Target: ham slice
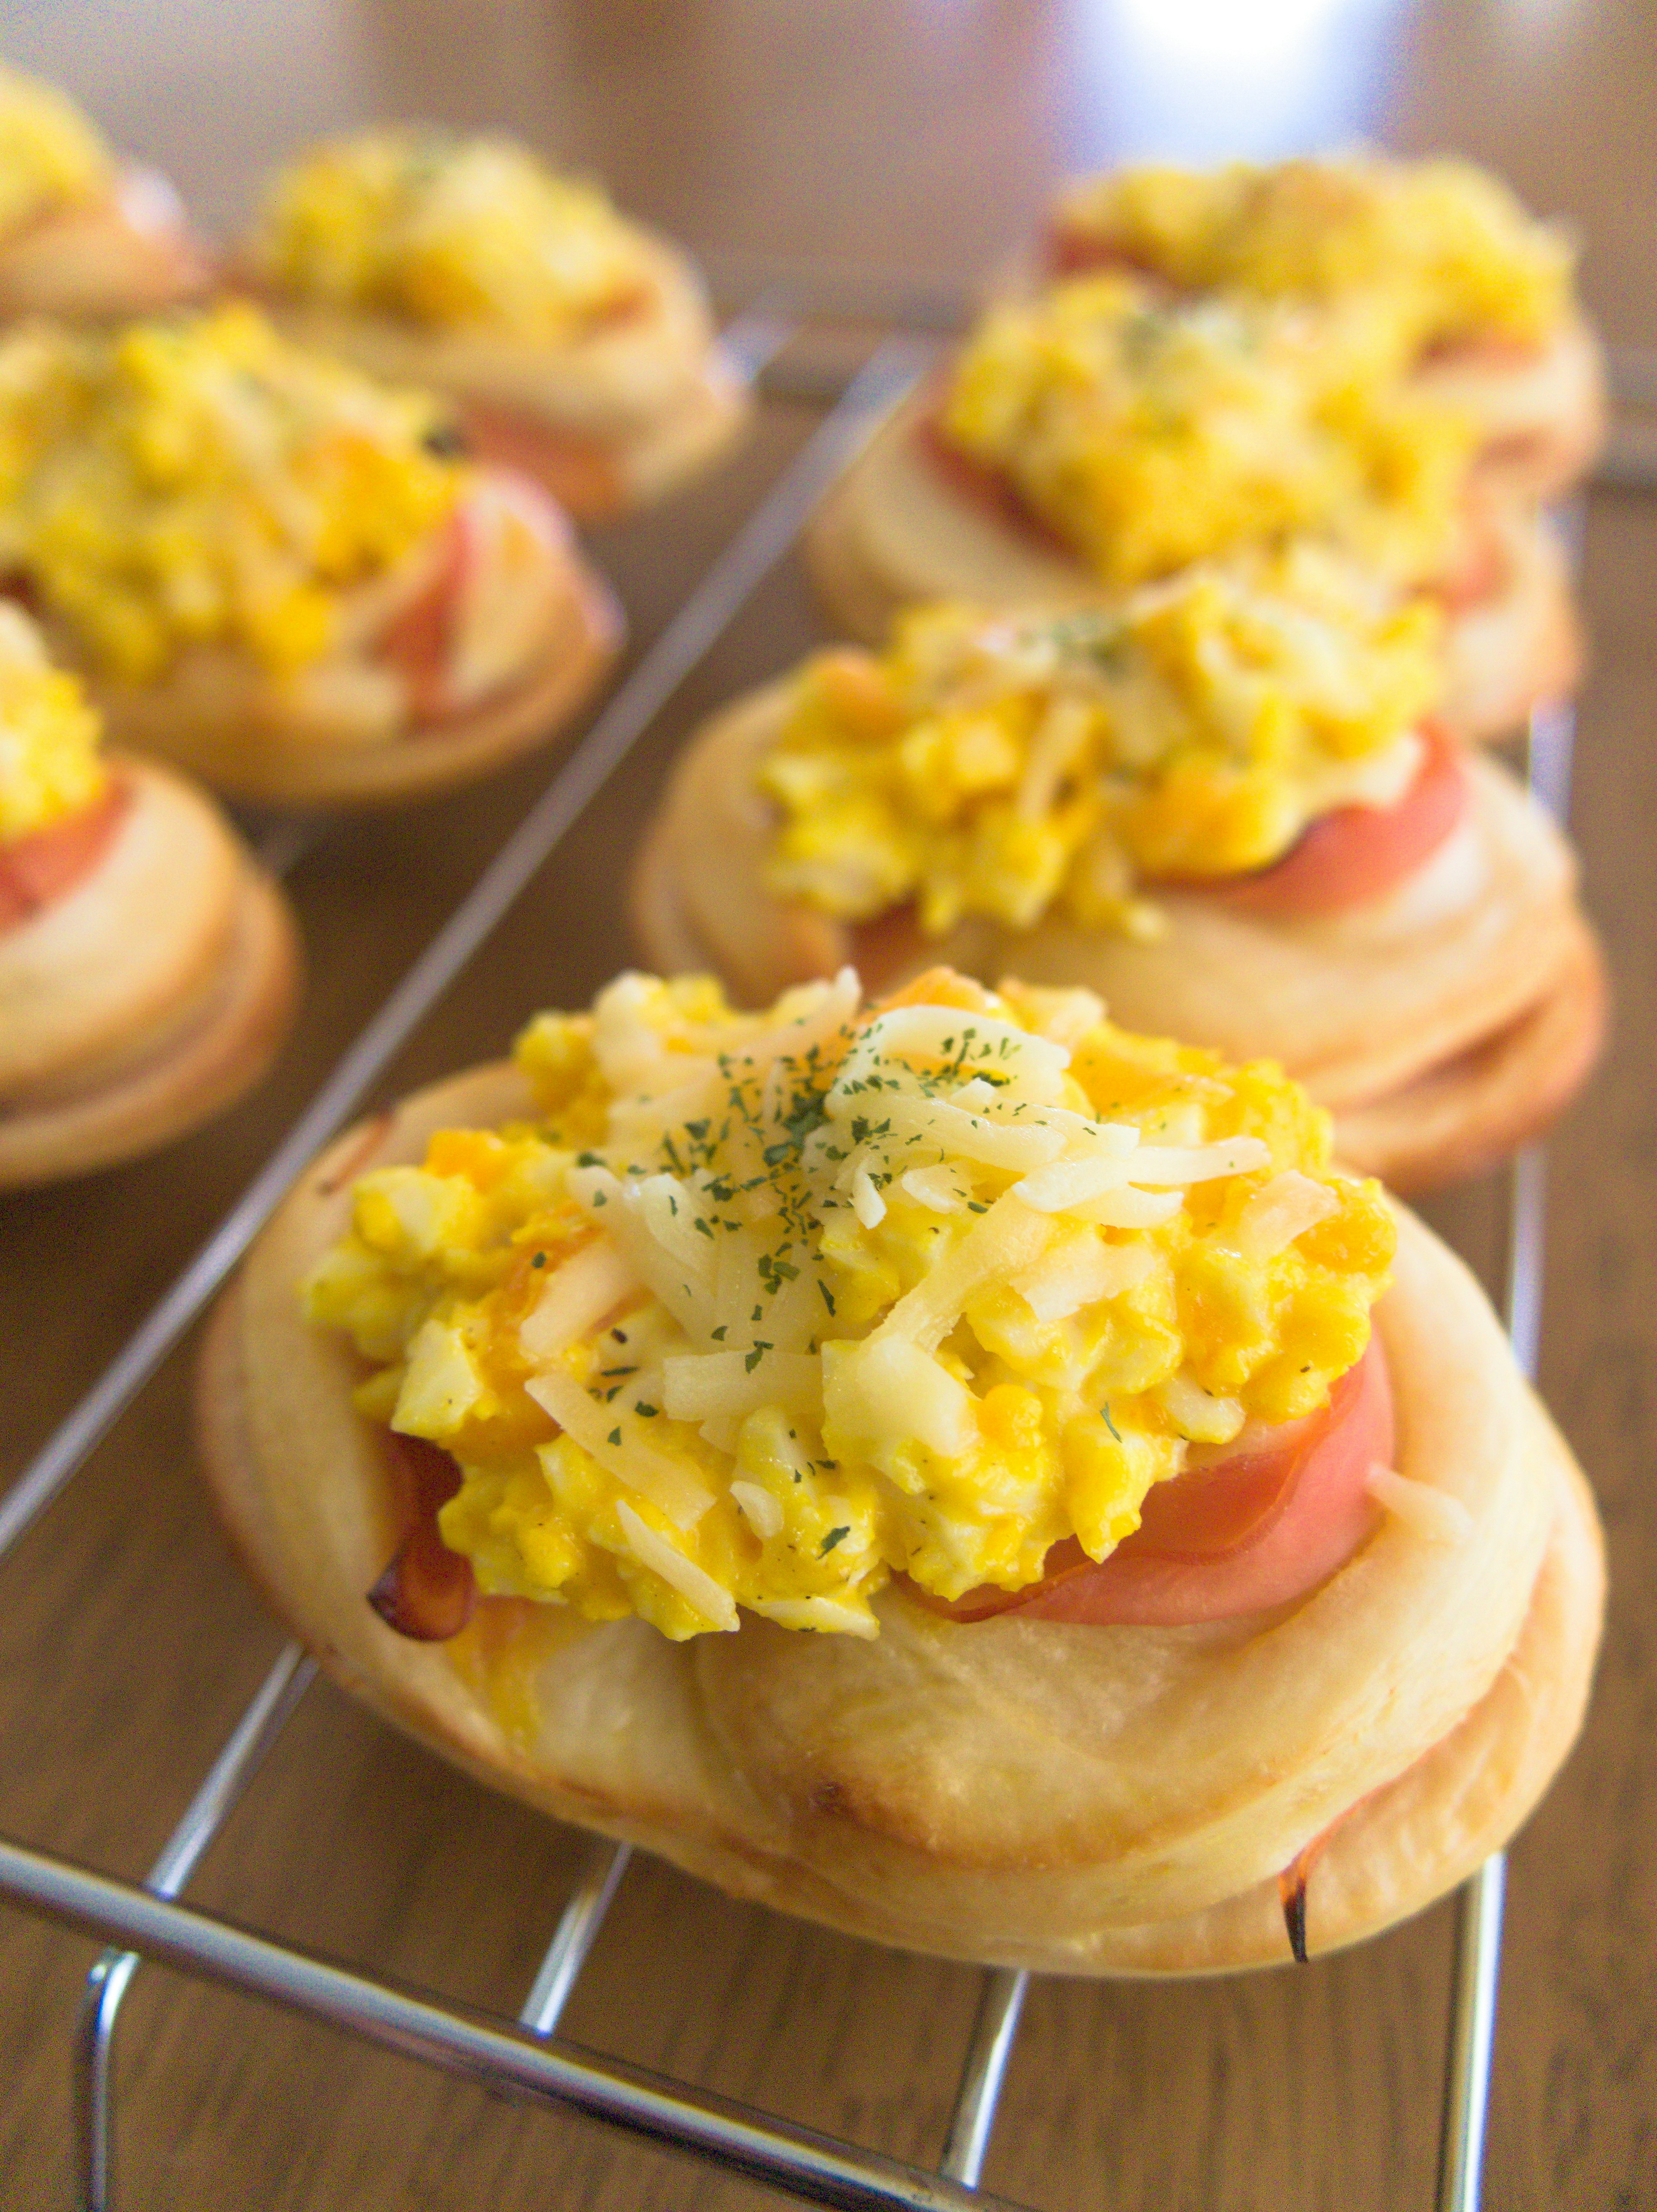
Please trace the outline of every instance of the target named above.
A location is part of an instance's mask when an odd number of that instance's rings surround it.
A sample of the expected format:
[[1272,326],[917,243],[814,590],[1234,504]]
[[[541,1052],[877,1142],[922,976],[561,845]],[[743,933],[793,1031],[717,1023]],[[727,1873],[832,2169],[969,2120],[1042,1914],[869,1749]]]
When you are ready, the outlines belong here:
[[1313,823],[1286,855],[1266,868],[1239,877],[1161,880],[1162,889],[1194,892],[1269,918],[1297,919],[1336,914],[1378,900],[1417,870],[1458,826],[1469,805],[1469,788],[1457,747],[1440,726],[1429,723],[1421,729],[1426,749],[1410,788],[1390,808],[1353,805],[1335,809]]
[[1073,1538],[1053,1547],[1043,1580],[1015,1593],[985,1586],[947,1604],[909,1586],[921,1602],[960,1623],[1016,1611],[1029,1618],[1097,1626],[1177,1626],[1235,1617],[1295,1601],[1323,1582],[1355,1552],[1374,1526],[1377,1511],[1366,1484],[1373,1464],[1391,1462],[1393,1438],[1392,1408],[1384,1354],[1374,1338],[1362,1359],[1336,1383],[1324,1409],[1237,1451],[1154,1486],[1147,1497],[1140,1528],[1101,1563],[1091,1561]]
[[368,1595],[368,1601],[390,1628],[412,1641],[442,1642],[458,1633],[471,1617],[477,1596],[471,1560],[448,1549],[438,1531],[437,1512],[460,1487],[460,1472],[453,1457],[429,1441],[387,1431],[385,1442],[393,1468],[412,1495],[412,1522],[394,1558]]
[[112,779],[103,795],[90,806],[64,820],[0,845],[0,935],[26,922],[45,908],[69,894],[95,867],[110,845],[130,802],[131,792],[121,780]]

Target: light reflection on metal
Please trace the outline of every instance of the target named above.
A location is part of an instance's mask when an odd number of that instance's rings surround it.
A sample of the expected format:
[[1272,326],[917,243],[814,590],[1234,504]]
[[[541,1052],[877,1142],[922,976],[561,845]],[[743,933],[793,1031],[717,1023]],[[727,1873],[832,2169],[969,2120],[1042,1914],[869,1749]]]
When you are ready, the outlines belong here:
[[[1497,1852],[1468,1881],[1459,1899],[1435,2212],[1479,2212],[1500,1979],[1506,1879],[1506,1855]],[[1511,1168],[1506,1317],[1515,1361],[1527,1379],[1534,1382],[1540,1340],[1544,1261],[1544,1155],[1539,1143],[1521,1152]],[[1526,773],[1528,788],[1563,826],[1567,818],[1575,714],[1569,702],[1556,702],[1534,709],[1526,734]],[[1580,552],[1582,517],[1580,502],[1561,520],[1572,550]]]
[[[162,1899],[178,1897],[315,1676],[316,1662],[291,1643],[280,1654],[149,1871],[145,1887]],[[113,2113],[112,2091],[113,2037],[123,2001],[141,1960],[133,1951],[106,1950],[89,1972],[76,2026],[74,2051],[74,2087],[81,2179],[81,2212],[107,2212],[113,2200]]]
[[539,2037],[549,2038],[555,2034],[563,2013],[597,1937],[631,1855],[631,1847],[594,1839],[586,1875],[564,1909],[559,1923],[519,2015],[520,2024]]
[[979,2185],[1028,1988],[1029,1976],[1026,1971],[1001,1968],[989,1971],[981,1994],[956,2105],[940,2167],[941,2173],[975,2188]]

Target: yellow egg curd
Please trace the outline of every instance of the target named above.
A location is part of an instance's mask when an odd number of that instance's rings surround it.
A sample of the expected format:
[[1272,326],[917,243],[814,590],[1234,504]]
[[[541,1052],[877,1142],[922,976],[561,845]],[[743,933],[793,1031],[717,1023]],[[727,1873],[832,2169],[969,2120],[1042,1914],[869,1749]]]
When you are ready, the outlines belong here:
[[37,78],[0,66],[0,240],[13,237],[36,219],[56,209],[94,204],[108,193],[113,180],[113,162],[97,128],[63,92]]
[[1423,755],[1418,724],[1438,690],[1438,611],[1420,602],[1390,605],[1350,569],[1305,547],[1252,576],[1201,567],[1131,595],[1114,607],[996,612],[948,602],[903,616],[885,654],[838,648],[808,661],[794,682],[785,716],[755,771],[778,817],[766,875],[771,889],[847,921],[863,921],[912,899],[923,929],[936,935],[972,913],[1026,929],[1051,910],[1082,925],[1153,933],[1161,917],[1137,889],[1146,877],[1220,878],[1271,865],[1319,816],[1341,805],[1393,804],[1411,784]]
[[251,258],[262,279],[282,292],[312,303],[376,312],[442,331],[478,330],[533,342],[568,337],[633,304],[650,281],[647,241],[594,185],[557,176],[527,148],[500,137],[461,138],[431,131],[380,130],[323,145],[283,172],[270,189],[254,236]]
[[0,344],[0,559],[29,576],[47,615],[66,622],[100,670],[125,681],[153,680],[190,646],[226,644],[278,676],[322,659],[339,644],[344,599],[424,552],[468,482],[439,400],[387,386],[284,342],[252,307],[235,304],[91,334],[33,325]]
[[1571,310],[1574,245],[1561,228],[1532,219],[1502,180],[1467,162],[1440,160],[1408,162],[1362,155],[1342,158],[1294,160],[1267,167],[1240,163],[1205,173],[1157,165],[1130,168],[1075,185],[1060,201],[1057,225],[1062,238],[1098,245],[1187,290],[1228,290],[1374,316],[1401,368],[1435,345],[1489,338],[1532,347],[1549,338]]
[[311,1273],[303,1297],[314,1323],[349,1331],[370,1369],[357,1394],[362,1413],[451,1452],[464,1480],[439,1520],[444,1542],[472,1560],[481,1590],[567,1606],[589,1621],[637,1613],[674,1639],[737,1626],[743,1607],[792,1628],[875,1635],[870,1601],[895,1571],[947,1599],[985,1583],[1017,1589],[1039,1577],[1049,1547],[1073,1534],[1099,1559],[1134,1528],[1148,1486],[1179,1475],[1190,1449],[1311,1413],[1362,1353],[1394,1243],[1380,1187],[1331,1170],[1328,1120],[1271,1064],[1227,1068],[1214,1054],[1118,1030],[1087,992],[982,988],[938,969],[878,1011],[862,1007],[855,974],[793,990],[762,1015],[732,1013],[712,982],[623,976],[587,1015],[539,1017],[516,1047],[540,1117],[500,1130],[450,1130],[432,1138],[423,1165],[380,1169],[356,1183],[350,1230]]
[[107,772],[100,753],[101,722],[74,677],[52,665],[37,628],[13,603],[0,599],[0,848],[86,811],[101,798],[107,786]]
[[968,456],[1002,475],[1107,586],[1127,589],[1201,559],[1279,544],[1294,534],[1315,532],[1401,582],[1434,580],[1449,557],[1476,437],[1471,421],[1380,373],[1362,346],[1337,343],[1327,325],[1296,308],[1221,297],[1167,301],[1132,278],[1110,272],[1060,283],[1036,296],[991,307],[957,358],[941,409],[941,431]]

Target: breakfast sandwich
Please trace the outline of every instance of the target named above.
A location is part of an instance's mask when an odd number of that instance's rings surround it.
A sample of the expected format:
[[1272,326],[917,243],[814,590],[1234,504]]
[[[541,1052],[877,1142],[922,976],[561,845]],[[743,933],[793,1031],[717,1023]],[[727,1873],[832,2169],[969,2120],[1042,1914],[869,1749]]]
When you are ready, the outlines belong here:
[[1399,605],[1352,568],[1305,546],[1246,581],[1234,568],[1197,566],[1106,606],[997,611],[953,602],[911,610],[882,655],[838,648],[734,704],[702,727],[681,756],[635,867],[634,924],[648,959],[666,969],[712,969],[748,1005],[851,961],[880,990],[945,961],[972,974],[1094,989],[1118,1019],[1240,1057],[1272,1056],[1335,1114],[1339,1156],[1408,1189],[1484,1166],[1546,1122],[1576,1090],[1597,1052],[1605,1018],[1600,956],[1575,898],[1575,863],[1563,837],[1503,767],[1454,744],[1434,714],[1441,614],[1424,600]]
[[180,763],[232,796],[283,801],[354,802],[401,798],[463,781],[553,737],[590,694],[613,653],[620,622],[608,592],[576,553],[564,516],[544,489],[517,473],[468,460],[447,403],[420,392],[383,385],[285,341],[252,307],[238,303],[88,333],[35,323],[0,343],[0,568],[39,614],[57,654],[84,676],[116,742]]
[[283,900],[210,799],[169,769],[101,750],[98,717],[75,678],[51,665],[38,630],[15,605],[0,599],[0,1188],[45,1182],[147,1152],[232,1103],[261,1076],[286,1033],[296,1002],[299,967],[295,933]]
[[425,128],[369,131],[306,152],[271,183],[243,255],[243,273],[290,333],[375,374],[436,386],[453,399],[477,452],[536,477],[580,520],[602,519],[655,500],[707,466],[742,429],[748,404],[745,377],[716,340],[704,289],[685,252],[620,215],[598,185],[556,174],[526,147],[503,137],[462,137]]
[[1584,1484],[1460,1263],[1376,1187],[1331,1166],[1328,1121],[1281,1072],[1116,1028],[1087,990],[984,989],[941,969],[872,1006],[849,971],[740,1016],[708,981],[623,976],[585,1014],[538,1017],[504,1065],[442,1083],[345,1136],[303,1176],[216,1314],[200,1375],[201,1437],[216,1497],[252,1571],[338,1680],[473,1774],[555,1814],[649,1847],[732,1892],[874,1939],[942,1954],[1080,1974],[1215,1972],[1349,1943],[1440,1896],[1513,1832],[1569,1747],[1587,1694],[1602,1600],[1599,1531]]

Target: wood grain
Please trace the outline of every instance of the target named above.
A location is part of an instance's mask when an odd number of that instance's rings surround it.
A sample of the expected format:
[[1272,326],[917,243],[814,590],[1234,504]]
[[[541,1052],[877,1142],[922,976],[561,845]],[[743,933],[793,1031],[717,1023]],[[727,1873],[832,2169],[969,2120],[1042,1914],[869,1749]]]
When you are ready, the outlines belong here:
[[[1186,151],[1218,153],[1253,122],[1203,106],[1203,70],[1147,58],[1146,6],[1051,0],[970,9],[928,0],[684,0],[684,5],[253,0],[223,12],[67,0],[8,25],[10,57],[59,74],[221,220],[247,205],[252,168],[307,132],[368,115],[421,113],[509,125],[613,178],[626,200],[740,270],[772,258],[973,282],[1063,169],[1143,144],[1173,83]],[[1514,1852],[1488,2195],[1490,2206],[1657,2207],[1657,1867],[1646,1840],[1657,1809],[1648,1747],[1657,1723],[1657,1509],[1648,1473],[1657,1434],[1657,1114],[1649,1075],[1657,1024],[1650,824],[1657,818],[1657,665],[1650,615],[1657,507],[1636,494],[1592,501],[1585,571],[1597,666],[1583,706],[1575,816],[1618,989],[1617,1052],[1553,1146],[1544,1385],[1605,1499],[1613,1561],[1611,1632],[1586,1741]],[[1295,1973],[1167,1989],[1045,1984],[1032,1995],[988,2180],[1035,2208],[1386,2212],[1431,2202],[1451,1922],[1444,1909],[1360,1953]],[[189,1461],[184,1354],[172,1360],[69,1492],[0,1566],[0,1829],[132,1876],[151,1858],[281,1642],[210,1524]],[[124,2212],[636,2207],[713,2212],[776,2200],[570,2120],[520,2111],[248,2003],[149,1971],[137,1981],[120,2045],[120,2151]],[[314,978],[299,1036],[271,1083],[224,1122],[151,1163],[0,1206],[0,1355],[9,1465],[21,1467],[222,1212],[552,771],[536,762],[471,793],[329,831],[294,874]],[[631,1869],[565,2024],[574,2040],[907,2158],[938,2156],[977,1992],[972,1973],[860,1947],[731,1903],[643,1862]],[[581,1863],[581,1842],[476,1790],[322,1688],[310,1695],[192,1891],[207,1906],[467,2004],[515,2012]],[[1583,226],[1594,310],[1624,343],[1657,343],[1654,17],[1641,5],[1473,10],[1443,4],[1330,13],[1334,43],[1287,137],[1375,135],[1410,147],[1465,146]],[[384,1095],[496,1050],[537,1005],[581,1002],[624,960],[618,873],[673,749],[695,716],[789,662],[819,632],[790,570],[767,586],[387,1077]],[[0,1913],[0,2166],[8,2206],[70,2203],[67,2033],[91,1947]],[[594,543],[648,641],[816,419],[773,404],[748,449],[706,485]],[[1433,1210],[1491,1280],[1502,1265],[1500,1190],[1481,1184]]]

